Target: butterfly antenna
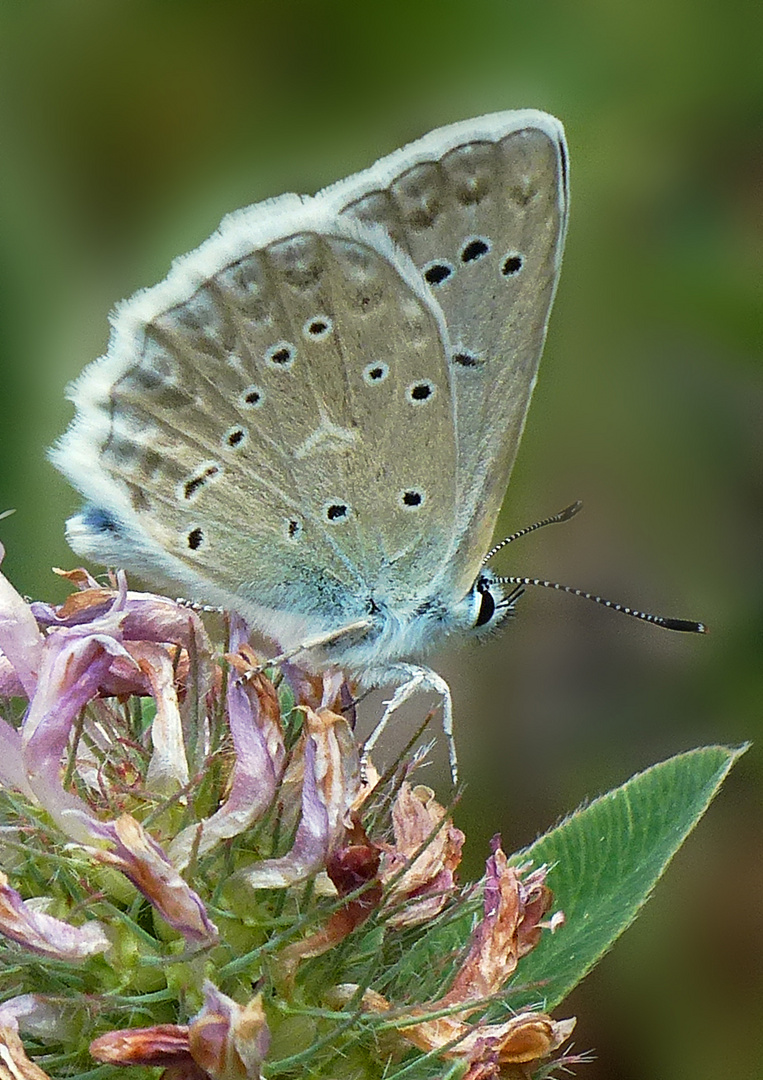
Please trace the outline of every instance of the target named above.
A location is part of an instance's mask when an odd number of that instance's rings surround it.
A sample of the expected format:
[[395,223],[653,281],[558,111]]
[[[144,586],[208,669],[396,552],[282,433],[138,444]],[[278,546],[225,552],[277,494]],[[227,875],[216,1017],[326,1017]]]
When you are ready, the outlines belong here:
[[543,527],[571,520],[583,508],[582,501],[578,500],[573,503],[558,513],[522,529],[503,539],[491,549],[483,559],[482,566],[486,565],[501,549],[518,539]]
[[667,629],[681,632],[706,633],[707,629],[704,623],[688,620],[669,618],[636,610],[624,605],[576,588],[549,581],[536,578],[513,576],[501,576],[496,579],[499,583],[512,585],[516,587],[504,600],[500,606],[516,603],[516,588],[535,586],[553,589],[574,595],[646,622],[658,625]]

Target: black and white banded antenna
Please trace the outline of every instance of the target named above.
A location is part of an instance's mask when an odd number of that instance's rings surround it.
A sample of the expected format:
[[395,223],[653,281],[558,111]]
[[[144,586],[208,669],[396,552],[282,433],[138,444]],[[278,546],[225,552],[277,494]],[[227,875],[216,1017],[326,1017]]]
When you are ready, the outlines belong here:
[[[547,588],[566,593],[591,601],[599,605],[635,618],[673,631],[695,633],[707,633],[707,628],[704,623],[691,620],[670,618],[641,611],[578,588],[539,578],[513,576],[496,576],[493,580],[497,583],[515,586],[512,592],[499,603],[498,607],[512,607],[525,587],[533,586]],[[558,513],[516,532],[505,538],[492,548],[483,561],[483,566],[500,550],[517,539],[547,525],[570,521],[582,508],[582,502],[578,500]]]
[[486,554],[482,561],[484,567],[501,549],[518,539],[548,525],[560,523],[570,520],[582,510],[583,504],[581,500],[577,500],[558,513],[537,522],[518,531],[503,539]]

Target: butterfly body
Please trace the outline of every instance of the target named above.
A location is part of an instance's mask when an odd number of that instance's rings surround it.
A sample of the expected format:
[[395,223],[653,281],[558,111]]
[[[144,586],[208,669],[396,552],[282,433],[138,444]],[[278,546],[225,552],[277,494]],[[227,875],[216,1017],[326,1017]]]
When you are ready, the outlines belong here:
[[542,112],[498,113],[442,128],[311,198],[286,195],[229,215],[212,238],[174,264],[166,280],[123,303],[115,312],[108,354],[88,367],[70,392],[78,414],[51,457],[89,502],[67,525],[75,551],[183,590],[193,599],[237,610],[287,651],[317,637],[325,642],[304,659],[316,668],[338,663],[368,682],[407,679],[414,661],[451,634],[486,627],[503,615],[499,587],[482,568],[529,406],[560,266],[567,211],[566,149],[560,123]]

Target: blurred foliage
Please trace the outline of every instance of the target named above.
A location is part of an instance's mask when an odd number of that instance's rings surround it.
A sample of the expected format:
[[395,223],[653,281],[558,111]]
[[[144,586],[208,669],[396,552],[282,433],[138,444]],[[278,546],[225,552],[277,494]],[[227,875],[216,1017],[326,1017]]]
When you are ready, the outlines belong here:
[[[501,825],[509,848],[524,844],[582,799],[621,782],[637,768],[700,742],[739,742],[760,734],[763,696],[763,368],[761,364],[763,252],[763,7],[752,0],[648,0],[638,5],[599,0],[389,0],[385,4],[283,0],[3,0],[0,4],[0,507],[18,510],[0,525],[8,572],[22,592],[57,600],[64,592],[48,568],[75,563],[63,540],[63,521],[78,501],[43,455],[70,418],[63,387],[107,344],[107,312],[117,299],[163,277],[172,257],[200,243],[228,210],[287,190],[314,191],[441,123],[487,111],[530,105],[554,112],[567,126],[573,165],[572,219],[565,265],[539,384],[506,507],[507,532],[583,497],[586,514],[502,554],[499,566],[572,582],[639,606],[708,621],[706,639],[672,636],[565,597],[537,593],[522,600],[514,625],[484,648],[453,653],[442,667],[454,688],[463,773],[471,783],[460,806],[477,873],[490,831]],[[763,1073],[763,926],[760,791],[763,758],[755,748],[743,761],[644,917],[571,1001],[581,1016],[575,1044],[599,1054],[584,1076],[686,1080]]]

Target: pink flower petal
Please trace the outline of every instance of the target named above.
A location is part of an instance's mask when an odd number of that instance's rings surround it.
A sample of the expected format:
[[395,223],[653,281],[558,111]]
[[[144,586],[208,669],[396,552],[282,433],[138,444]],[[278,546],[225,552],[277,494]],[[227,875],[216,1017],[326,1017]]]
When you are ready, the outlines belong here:
[[45,643],[38,685],[22,728],[22,748],[29,785],[39,801],[48,811],[61,829],[74,839],[86,842],[89,837],[88,829],[82,826],[82,816],[89,817],[89,809],[83,801],[63,788],[61,780],[61,761],[72,726],[82,708],[97,692],[108,672],[114,658],[125,658],[134,663],[121,645],[112,637],[101,634],[83,635],[80,631],[60,629],[52,633]]
[[[30,607],[0,572],[0,651],[7,659],[15,671],[27,697],[31,698],[35,690],[42,653],[43,638]],[[0,563],[5,552],[0,544]]]
[[[222,841],[240,834],[261,818],[272,802],[283,771],[285,751],[278,701],[271,684],[261,676],[251,677],[249,666],[243,661],[240,667],[234,666],[228,688],[226,703],[229,725],[236,757],[231,778],[229,796],[219,810],[201,823],[193,824],[182,831],[169,846],[169,856],[174,865],[181,870],[187,866],[194,848],[200,856],[207,853]],[[231,618],[231,651],[235,652],[247,639],[246,625],[236,615]]]
[[156,705],[156,713],[151,726],[152,754],[146,776],[147,786],[154,794],[173,795],[188,784],[189,772],[175,680],[175,672],[172,658],[166,647],[152,642],[132,642],[127,649],[148,679]]
[[72,962],[84,960],[109,948],[110,943],[99,923],[89,922],[80,927],[76,927],[31,908],[9,884],[6,876],[0,872],[0,933],[32,952],[53,959]]
[[396,908],[388,922],[396,928],[417,925],[433,917],[443,908],[455,884],[455,871],[460,861],[465,836],[446,815],[445,809],[437,802],[431,789],[420,785],[414,787],[404,781],[392,808],[395,846],[386,845],[382,876],[384,882],[394,881],[385,902],[385,907]]
[[242,877],[254,888],[283,888],[306,879],[323,867],[330,853],[343,842],[349,811],[356,800],[361,787],[358,749],[348,723],[343,717],[325,710],[318,712],[305,708],[305,729],[300,746],[304,770],[302,789],[302,814],[292,849],[286,856],[262,861],[246,871]]
[[196,892],[187,884],[149,833],[130,815],[125,814],[112,823],[92,823],[92,834],[115,845],[115,851],[90,849],[94,858],[103,863],[114,866],[126,876],[171,926],[178,930],[189,942],[208,944],[214,943],[218,937],[217,928],[207,915],[204,904]]
[[26,766],[23,754],[21,732],[4,721],[0,721],[0,784],[4,787],[18,790],[31,800],[36,800],[28,781]]

